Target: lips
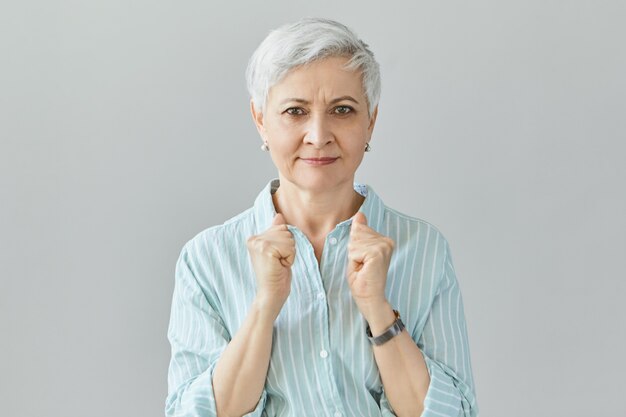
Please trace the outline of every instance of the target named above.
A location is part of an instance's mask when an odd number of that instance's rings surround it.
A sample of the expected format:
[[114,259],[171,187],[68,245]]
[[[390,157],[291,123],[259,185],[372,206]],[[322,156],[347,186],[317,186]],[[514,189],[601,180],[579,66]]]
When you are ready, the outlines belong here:
[[333,164],[338,158],[339,157],[322,157],[320,158],[301,158],[303,162],[304,163],[310,166],[324,166]]

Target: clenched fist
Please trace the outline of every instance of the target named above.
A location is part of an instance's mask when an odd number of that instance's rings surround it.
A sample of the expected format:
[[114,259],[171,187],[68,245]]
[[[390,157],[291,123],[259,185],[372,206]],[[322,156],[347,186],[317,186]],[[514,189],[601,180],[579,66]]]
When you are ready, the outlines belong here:
[[292,234],[288,229],[282,214],[277,213],[272,222],[271,226],[263,233],[249,237],[247,241],[247,246],[256,277],[257,287],[256,299],[265,307],[271,309],[277,316],[290,293],[292,272],[291,267],[294,262],[296,254],[295,240]]
[[350,239],[348,245],[348,253],[347,280],[354,300],[362,312],[375,305],[379,305],[385,301],[385,288],[388,271],[392,254],[395,244],[391,238],[378,233],[367,225],[367,220],[363,212],[357,212],[353,218],[350,231]]

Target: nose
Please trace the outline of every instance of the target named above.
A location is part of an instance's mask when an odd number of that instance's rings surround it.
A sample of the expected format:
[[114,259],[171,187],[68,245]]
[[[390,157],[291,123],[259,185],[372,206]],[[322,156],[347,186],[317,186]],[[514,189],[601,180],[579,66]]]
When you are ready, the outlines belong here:
[[315,114],[310,117],[309,122],[306,127],[305,142],[313,144],[317,148],[323,148],[325,145],[334,141],[334,135],[331,128],[330,123],[326,118],[324,114]]

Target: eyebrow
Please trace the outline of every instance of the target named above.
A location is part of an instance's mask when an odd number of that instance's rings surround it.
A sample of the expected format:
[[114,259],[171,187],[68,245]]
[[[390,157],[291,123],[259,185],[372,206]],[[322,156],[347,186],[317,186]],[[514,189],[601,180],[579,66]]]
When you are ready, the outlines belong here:
[[[357,100],[350,96],[346,95],[347,96],[342,96],[334,99],[330,101],[330,104],[332,104],[345,100],[353,101],[354,103],[359,104]],[[304,99],[300,98],[287,98],[280,103],[281,105],[290,102],[296,102],[304,104],[310,104],[310,102]]]

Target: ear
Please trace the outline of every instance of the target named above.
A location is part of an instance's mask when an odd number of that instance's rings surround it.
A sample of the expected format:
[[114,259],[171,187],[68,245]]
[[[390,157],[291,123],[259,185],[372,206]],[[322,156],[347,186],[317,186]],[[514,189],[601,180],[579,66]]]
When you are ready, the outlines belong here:
[[250,108],[253,120],[255,124],[257,129],[263,140],[265,139],[265,129],[263,123],[263,114],[255,109],[254,103],[252,99],[250,99]]
[[378,112],[378,105],[377,105],[374,110],[373,113],[370,118],[370,123],[368,127],[368,129],[370,136],[371,136],[376,120]]

